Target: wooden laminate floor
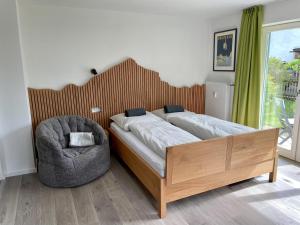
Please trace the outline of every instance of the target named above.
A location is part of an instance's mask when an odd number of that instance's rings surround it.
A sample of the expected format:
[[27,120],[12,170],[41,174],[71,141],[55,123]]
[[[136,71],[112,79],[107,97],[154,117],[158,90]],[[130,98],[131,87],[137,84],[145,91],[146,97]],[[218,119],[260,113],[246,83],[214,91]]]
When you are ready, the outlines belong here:
[[38,181],[36,174],[27,175],[9,178],[0,182],[0,224],[11,225],[40,225],[87,225],[134,224],[189,225],[196,224],[227,224],[231,225],[238,224],[242,225],[287,224],[300,224],[300,165],[286,159],[280,158],[278,179],[277,183],[267,183],[267,176],[260,177],[181,200],[169,204],[167,218],[160,220],[154,207],[154,201],[132,174],[113,157],[111,170],[102,177],[85,186],[69,189],[57,189],[46,187]]

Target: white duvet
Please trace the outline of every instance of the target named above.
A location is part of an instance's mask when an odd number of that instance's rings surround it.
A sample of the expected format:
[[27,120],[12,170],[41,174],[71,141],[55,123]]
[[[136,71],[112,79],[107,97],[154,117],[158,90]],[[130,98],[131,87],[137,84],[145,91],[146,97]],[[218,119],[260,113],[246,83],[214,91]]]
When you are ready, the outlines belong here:
[[164,119],[178,127],[179,127],[204,140],[207,139],[232,135],[240,134],[255,131],[256,129],[235,123],[223,120],[213,117],[206,115],[193,113],[188,111],[184,112],[172,113],[164,114],[164,116],[161,116],[161,111],[157,110],[157,113],[155,110],[154,114],[159,116]]
[[200,139],[189,133],[163,120],[156,121],[148,122],[146,121],[133,123],[129,124],[129,130],[141,141],[152,150],[164,159],[166,156],[166,148],[172,146],[183,144],[200,141]]

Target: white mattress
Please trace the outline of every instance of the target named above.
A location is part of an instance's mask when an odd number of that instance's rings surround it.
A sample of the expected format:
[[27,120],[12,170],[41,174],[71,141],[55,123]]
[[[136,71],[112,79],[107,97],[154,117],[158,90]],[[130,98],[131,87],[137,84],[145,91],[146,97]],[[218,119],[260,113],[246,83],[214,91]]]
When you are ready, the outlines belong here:
[[256,129],[239,124],[227,121],[222,120],[211,116],[201,114],[197,114],[189,111],[173,113],[164,113],[164,109],[159,109],[152,112],[154,114],[169,122],[178,127],[189,132],[194,135],[203,140],[206,140],[212,138],[221,137],[246,133],[256,131]]
[[212,138],[221,137],[232,135],[236,135],[255,131],[255,129],[250,127],[227,121],[226,121],[209,116],[208,115],[198,114],[190,115],[192,114],[185,114],[187,115],[173,116],[168,117],[168,121],[173,124],[183,129],[204,140]]
[[151,166],[161,177],[165,177],[165,160],[157,154],[154,152],[138,139],[132,132],[124,130],[115,123],[111,123],[111,129],[133,150]]
[[164,159],[166,158],[166,151],[167,147],[201,141],[200,139],[188,132],[175,126],[164,120],[160,119],[161,120],[153,121],[139,122],[133,123],[129,125],[129,129],[138,139],[152,150],[157,154]]

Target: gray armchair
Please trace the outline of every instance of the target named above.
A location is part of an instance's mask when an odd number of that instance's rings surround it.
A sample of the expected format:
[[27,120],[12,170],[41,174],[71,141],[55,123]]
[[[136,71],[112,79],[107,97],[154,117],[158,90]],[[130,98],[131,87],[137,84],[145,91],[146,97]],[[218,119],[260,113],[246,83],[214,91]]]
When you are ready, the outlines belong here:
[[[78,186],[89,182],[104,174],[108,169],[110,165],[110,152],[108,139],[102,127],[92,120],[78,116],[62,116],[48,119],[39,124],[36,130],[36,144],[38,155],[38,174],[41,182],[49,186],[56,187],[69,187]],[[87,147],[69,147],[69,137],[70,132],[92,132],[95,138],[95,145]]]

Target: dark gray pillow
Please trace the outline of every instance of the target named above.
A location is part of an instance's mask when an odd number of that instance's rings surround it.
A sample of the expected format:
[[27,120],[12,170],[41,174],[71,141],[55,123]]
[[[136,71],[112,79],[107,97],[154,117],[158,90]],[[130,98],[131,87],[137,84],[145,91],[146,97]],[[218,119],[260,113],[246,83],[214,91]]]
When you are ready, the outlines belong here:
[[165,105],[164,108],[164,112],[167,113],[183,112],[184,112],[184,107],[180,105]]
[[129,109],[125,110],[125,115],[126,117],[130,117],[139,116],[146,115],[146,112],[144,108],[132,108],[134,109]]

